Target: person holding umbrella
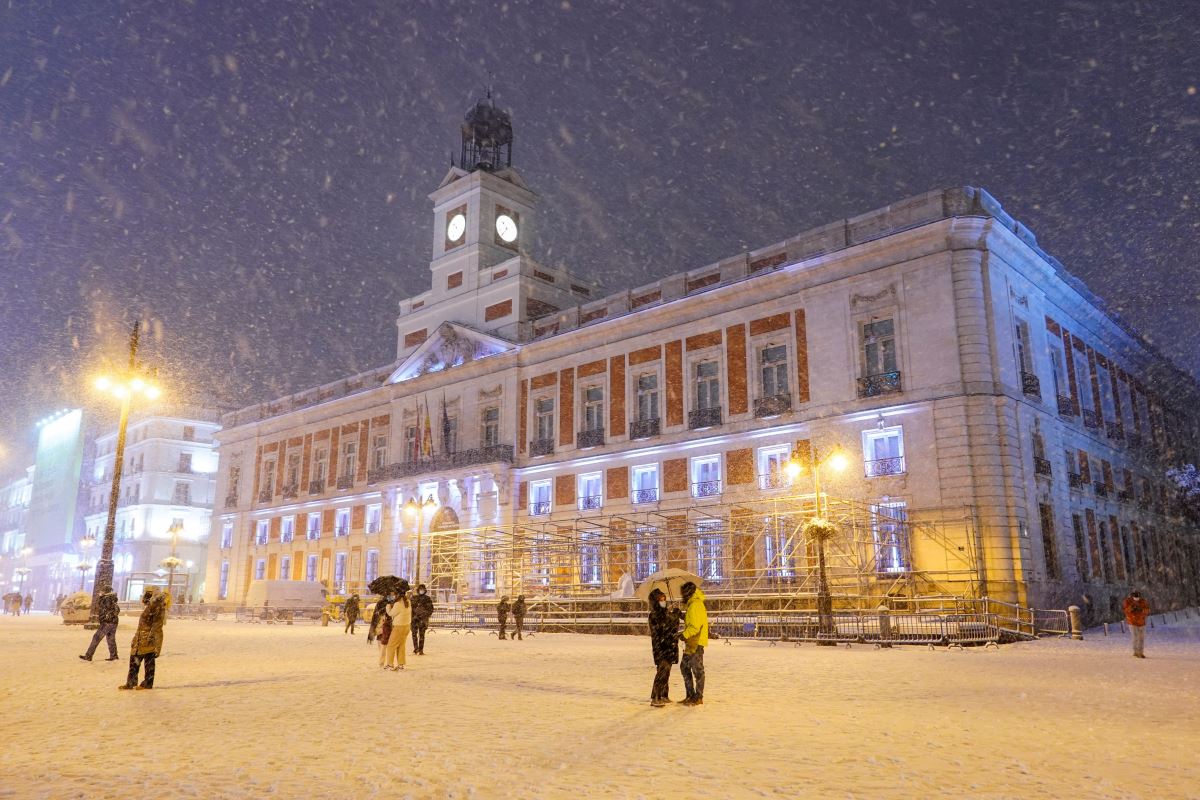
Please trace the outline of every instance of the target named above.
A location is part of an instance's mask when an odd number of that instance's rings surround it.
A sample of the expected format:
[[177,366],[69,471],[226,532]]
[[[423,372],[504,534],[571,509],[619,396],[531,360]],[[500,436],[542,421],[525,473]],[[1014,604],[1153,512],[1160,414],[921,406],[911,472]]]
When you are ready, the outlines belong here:
[[662,707],[670,703],[668,693],[670,672],[673,664],[678,663],[678,626],[680,615],[679,609],[668,609],[667,597],[661,589],[655,587],[649,594],[650,609],[648,621],[652,647],[652,654],[656,667],[656,674],[652,685],[651,702],[652,707]]

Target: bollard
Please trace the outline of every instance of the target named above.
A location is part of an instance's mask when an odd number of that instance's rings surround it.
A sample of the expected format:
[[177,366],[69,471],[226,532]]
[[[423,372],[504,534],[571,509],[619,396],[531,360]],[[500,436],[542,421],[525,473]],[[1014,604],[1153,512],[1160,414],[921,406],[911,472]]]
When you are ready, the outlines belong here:
[[1081,616],[1081,609],[1077,606],[1073,605],[1068,607],[1070,634],[1072,639],[1077,640],[1083,640]]
[[886,604],[882,604],[877,608],[879,635],[879,647],[884,648],[892,648],[891,640],[892,636],[890,616],[890,609]]
[[1105,622],[1103,625],[1104,635],[1106,638],[1109,634],[1109,623]]

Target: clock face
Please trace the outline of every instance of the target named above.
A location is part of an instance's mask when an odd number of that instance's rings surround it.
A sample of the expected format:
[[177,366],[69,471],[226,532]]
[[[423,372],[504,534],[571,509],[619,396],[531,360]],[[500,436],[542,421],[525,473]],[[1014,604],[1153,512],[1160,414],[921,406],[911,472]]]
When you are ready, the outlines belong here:
[[497,216],[495,225],[498,236],[506,243],[511,243],[516,240],[518,233],[518,229],[515,221],[507,214],[501,214]]
[[448,221],[446,232],[446,237],[449,242],[458,242],[462,237],[465,231],[466,223],[465,215],[461,213],[457,213]]

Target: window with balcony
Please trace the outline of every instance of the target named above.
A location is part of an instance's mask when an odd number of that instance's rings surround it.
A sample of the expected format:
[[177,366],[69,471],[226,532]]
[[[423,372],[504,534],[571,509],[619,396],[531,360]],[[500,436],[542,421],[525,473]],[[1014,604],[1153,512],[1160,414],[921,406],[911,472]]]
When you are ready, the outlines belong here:
[[1086,582],[1092,577],[1089,568],[1083,521],[1079,514],[1072,514],[1072,524],[1074,539],[1077,571],[1079,579]]
[[334,570],[334,584],[335,588],[338,593],[344,593],[345,589],[346,575],[347,553],[343,552],[339,552],[335,554]]
[[191,499],[190,492],[191,486],[190,482],[182,481],[177,481],[174,483],[173,498],[173,503],[177,505],[187,505],[191,503]]
[[319,448],[315,451],[313,470],[313,479],[310,484],[309,489],[310,494],[317,494],[323,492],[326,483],[327,477],[328,449],[324,448]]
[[295,527],[295,516],[287,516],[282,518],[281,525],[281,542],[288,543],[294,541]]
[[286,555],[281,557],[279,567],[279,573],[278,578],[282,580],[291,580],[291,557]]
[[632,470],[632,490],[631,499],[634,504],[658,502],[659,498],[659,472],[657,463],[651,465],[635,466]]
[[418,427],[414,425],[405,426],[404,439],[404,457],[406,463],[412,463],[418,461],[420,456],[420,437]]
[[784,444],[761,448],[758,452],[758,464],[759,488],[764,490],[781,489],[790,485],[785,468],[791,454],[791,445]]
[[453,454],[458,452],[458,418],[455,416],[447,416],[443,418],[441,431],[442,437],[442,442],[445,452]]
[[1094,417],[1096,413],[1097,406],[1091,379],[1091,371],[1086,353],[1076,348],[1072,348],[1071,355],[1073,360],[1080,405],[1083,412]]
[[373,504],[366,507],[365,525],[367,534],[377,534],[381,532],[382,526],[382,504]]
[[652,372],[640,374],[637,378],[637,420],[643,422],[658,421],[660,416],[659,382],[657,373]]
[[264,545],[268,543],[269,535],[269,520],[265,519],[256,520],[255,527],[255,541],[257,545]]
[[301,464],[301,453],[291,453],[287,455],[283,491],[284,498],[292,498],[296,497],[299,485]]
[[340,508],[335,511],[335,537],[339,537],[348,536],[350,532],[350,520],[351,512],[349,508]]
[[869,397],[901,391],[894,318],[887,318],[862,322],[859,327],[862,376],[859,380],[859,397]]
[[188,474],[192,473],[192,453],[180,453],[177,469],[178,473]]
[[308,513],[307,519],[306,536],[307,540],[319,540],[321,529],[321,512]]
[[598,446],[604,443],[604,390],[602,386],[594,385],[586,387],[582,390],[582,421],[583,429],[578,436],[577,446],[581,448]]
[[219,572],[218,599],[226,599],[228,595],[228,587],[229,569],[230,565],[228,560],[222,560]]
[[1014,340],[1016,361],[1023,393],[1032,398],[1041,399],[1040,382],[1036,372],[1030,338],[1030,331],[1028,323],[1020,318],[1014,318]]
[[784,344],[770,344],[758,349],[760,388],[760,395],[755,402],[755,416],[760,418],[780,415],[791,408],[791,399],[788,374],[787,349]]
[[381,470],[387,466],[388,462],[388,447],[386,434],[375,434],[372,440],[372,449],[370,465],[370,469],[377,471]]
[[354,477],[357,467],[357,441],[350,440],[343,443],[340,470],[338,478],[338,484],[339,488],[346,488],[353,483]]
[[873,534],[875,546],[876,570],[881,573],[893,573],[906,572],[911,569],[909,558],[907,535],[907,509],[905,501],[886,501],[872,506],[873,518]]
[[696,363],[693,368],[693,382],[694,412],[704,412],[706,419],[712,416],[712,412],[717,412],[716,422],[707,424],[719,424],[719,413],[721,408],[719,363],[715,360],[704,360]]
[[906,471],[904,456],[903,431],[901,426],[866,429],[862,434],[863,453],[865,476],[871,478],[902,474]]
[[552,512],[552,494],[553,488],[551,480],[530,481],[529,488],[529,515],[534,516],[548,515]]
[[1111,377],[1108,369],[1101,365],[1097,364],[1097,374],[1100,391],[1100,405],[1103,417],[1108,423],[1107,435],[1111,438],[1117,438],[1116,411],[1114,395],[1112,389]]
[[1058,412],[1063,415],[1070,416],[1074,415],[1074,404],[1072,399],[1064,351],[1060,341],[1051,335],[1047,349],[1054,382],[1054,388],[1057,400]]
[[600,543],[601,537],[600,532],[592,530],[580,531],[580,543],[579,547],[581,580],[584,584],[594,586],[602,583],[602,569]]
[[697,520],[696,527],[696,554],[697,574],[708,582],[721,582],[724,577],[724,541],[722,520],[717,519]]
[[721,495],[721,463],[720,456],[712,455],[692,458],[690,464],[692,491],[692,496],[698,498],[714,497]]
[[222,525],[222,531],[220,545],[221,549],[227,549],[231,548],[233,543],[234,523],[231,521],[225,521]]
[[318,558],[317,554],[310,554],[307,556],[306,565],[305,580],[311,582],[317,581],[318,575],[317,569],[318,565]]
[[660,547],[657,528],[650,526],[638,526],[635,532],[635,579],[639,582],[646,580],[649,576],[660,569]]
[[269,502],[274,495],[276,463],[273,459],[264,463],[260,484],[261,488],[259,502]]
[[369,584],[379,577],[379,549],[369,549],[366,554],[365,575],[365,581]]
[[535,419],[535,439],[531,444],[531,456],[546,455],[553,452],[555,436],[555,405],[553,397],[543,397],[536,400],[534,405]]
[[254,574],[255,580],[262,580],[265,578],[266,566],[266,559],[258,559],[255,564],[255,569]]
[[498,406],[488,406],[481,411],[481,435],[480,439],[484,448],[500,445],[500,410]]
[[578,504],[579,510],[599,510],[603,504],[602,472],[580,474],[577,480],[578,486]]

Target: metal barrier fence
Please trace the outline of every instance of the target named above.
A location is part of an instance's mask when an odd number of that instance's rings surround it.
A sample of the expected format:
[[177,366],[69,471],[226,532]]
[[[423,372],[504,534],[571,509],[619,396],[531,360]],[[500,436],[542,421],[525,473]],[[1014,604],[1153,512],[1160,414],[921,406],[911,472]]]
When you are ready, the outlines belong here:
[[811,642],[939,645],[966,644],[976,645],[1000,641],[1001,632],[993,615],[970,613],[962,614],[878,613],[834,613],[828,630],[822,632],[819,616],[812,612],[748,615],[730,615],[710,616],[710,631],[727,640],[740,639],[760,639],[773,642]]

